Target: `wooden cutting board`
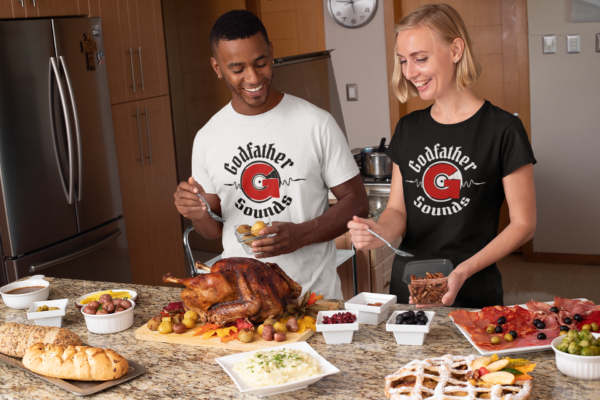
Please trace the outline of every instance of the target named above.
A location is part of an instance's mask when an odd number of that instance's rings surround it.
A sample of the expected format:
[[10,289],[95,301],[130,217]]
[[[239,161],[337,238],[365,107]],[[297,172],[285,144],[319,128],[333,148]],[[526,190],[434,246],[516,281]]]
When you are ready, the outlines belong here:
[[[220,337],[212,337],[209,339],[203,340],[201,335],[197,336],[192,336],[196,329],[203,324],[198,324],[193,328],[182,334],[168,333],[170,334],[161,334],[156,331],[150,331],[146,324],[135,330],[135,338],[138,340],[190,345],[191,346],[221,348],[232,350],[246,351],[259,350],[300,341],[305,341],[315,333],[312,329],[308,329],[301,333],[286,332],[286,341],[281,342],[271,341],[266,341],[256,333],[254,340],[250,343],[243,343],[238,340],[233,340],[226,343],[220,342]],[[331,310],[337,310],[339,307],[339,303],[320,301],[316,303],[327,307]]]

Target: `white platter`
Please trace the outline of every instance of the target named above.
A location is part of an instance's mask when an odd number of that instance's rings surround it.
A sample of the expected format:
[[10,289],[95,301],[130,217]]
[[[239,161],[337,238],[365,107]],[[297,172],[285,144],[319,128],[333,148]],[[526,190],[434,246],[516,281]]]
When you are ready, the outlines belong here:
[[[289,344],[266,349],[240,353],[218,358],[215,360],[225,371],[231,378],[242,393],[252,394],[260,397],[265,396],[269,396],[306,388],[308,386],[318,381],[326,376],[338,373],[341,371],[319,355],[307,342],[297,342]],[[234,370],[234,365],[250,354],[260,351],[270,351],[285,348],[307,352],[313,358],[318,361],[322,374],[296,381],[278,385],[264,387],[254,388],[245,382]]]
[[[455,323],[456,326],[459,330],[471,344],[481,355],[486,356],[491,356],[495,354],[501,356],[511,354],[519,354],[542,351],[551,350],[552,346],[551,344],[538,346],[532,346],[516,348],[512,348],[503,350],[491,351],[479,348],[471,339],[471,335],[464,328],[459,325]],[[528,309],[526,304],[519,304],[519,306],[525,309]],[[588,301],[587,299],[583,298],[571,299],[574,300]],[[554,301],[545,302],[545,303],[553,305]],[[471,311],[473,312],[477,312],[482,310],[480,309],[476,310]],[[454,323],[453,317],[449,317],[452,321]],[[515,307],[514,306],[507,306],[509,307]]]

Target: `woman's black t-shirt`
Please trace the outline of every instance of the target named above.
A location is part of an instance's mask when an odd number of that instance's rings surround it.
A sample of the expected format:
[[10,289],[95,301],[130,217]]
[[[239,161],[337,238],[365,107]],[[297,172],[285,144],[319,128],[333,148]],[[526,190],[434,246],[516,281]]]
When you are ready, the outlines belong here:
[[[397,295],[399,303],[408,303],[409,292],[406,284],[401,280],[405,265],[408,261],[435,259],[449,259],[455,267],[478,252],[497,236],[500,209],[505,197],[502,179],[523,165],[536,162],[525,130],[519,118],[485,101],[484,105],[469,119],[455,124],[440,124],[431,117],[431,107],[412,113],[400,119],[386,154],[400,167],[407,217],[407,230],[399,249],[414,254],[414,259],[396,256],[393,266],[391,292]],[[502,276],[494,263],[470,277],[462,287],[453,306],[466,307],[483,307],[503,304]]]

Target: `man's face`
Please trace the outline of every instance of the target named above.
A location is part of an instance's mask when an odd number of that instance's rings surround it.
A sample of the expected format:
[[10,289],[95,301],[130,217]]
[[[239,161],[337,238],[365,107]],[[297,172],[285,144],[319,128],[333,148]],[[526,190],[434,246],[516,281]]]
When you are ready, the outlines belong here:
[[272,52],[272,45],[268,44],[260,32],[249,38],[229,41],[219,40],[214,57],[210,59],[216,73],[221,76],[233,94],[234,107],[244,114],[255,115],[264,112],[260,108],[269,107],[267,103],[273,75]]

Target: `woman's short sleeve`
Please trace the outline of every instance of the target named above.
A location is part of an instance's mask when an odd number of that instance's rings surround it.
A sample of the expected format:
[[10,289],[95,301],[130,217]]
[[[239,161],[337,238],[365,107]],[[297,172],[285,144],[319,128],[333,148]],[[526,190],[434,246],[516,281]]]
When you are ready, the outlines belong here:
[[386,154],[395,164],[400,165],[400,161],[402,134],[401,132],[402,128],[402,118],[397,124],[394,134],[387,149]]
[[502,177],[506,177],[520,167],[530,163],[535,164],[536,162],[531,145],[528,139],[527,133],[520,119],[518,119],[507,127],[503,135],[501,146],[501,161]]

